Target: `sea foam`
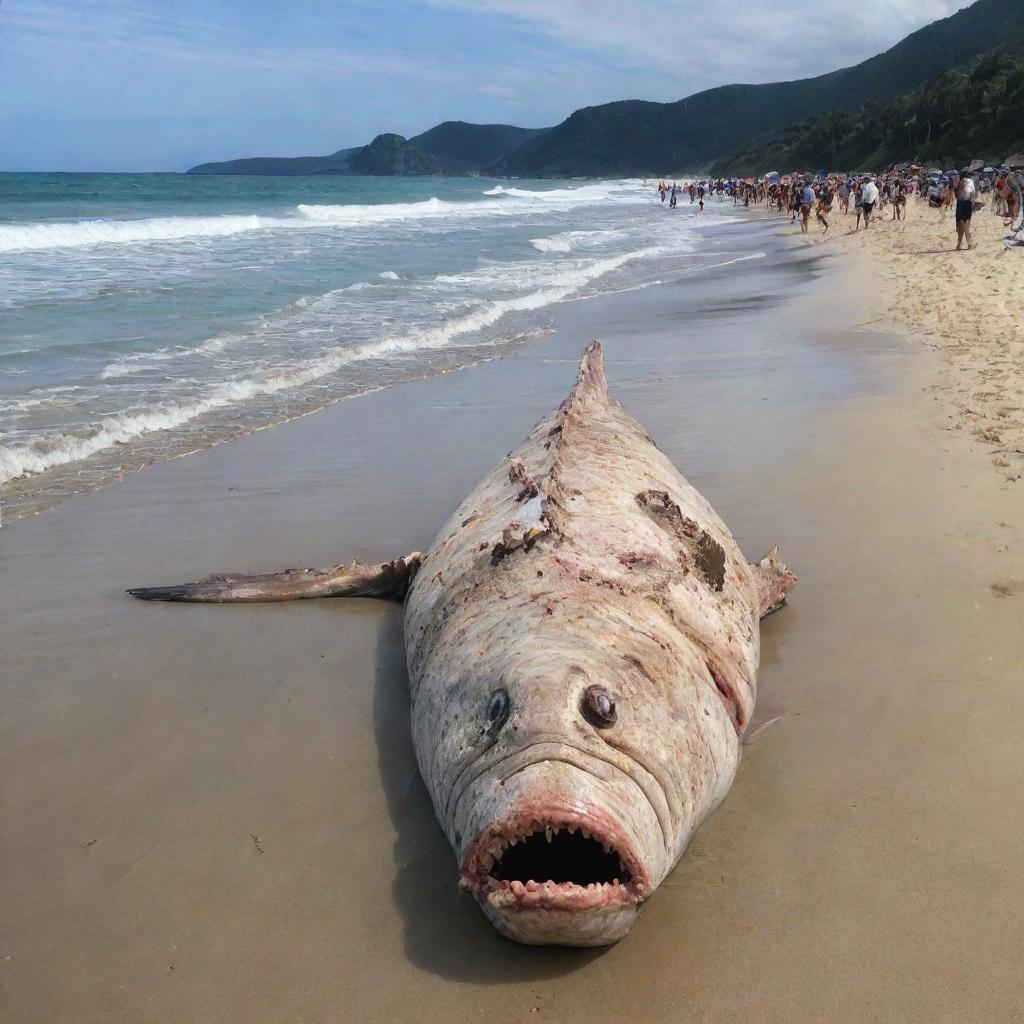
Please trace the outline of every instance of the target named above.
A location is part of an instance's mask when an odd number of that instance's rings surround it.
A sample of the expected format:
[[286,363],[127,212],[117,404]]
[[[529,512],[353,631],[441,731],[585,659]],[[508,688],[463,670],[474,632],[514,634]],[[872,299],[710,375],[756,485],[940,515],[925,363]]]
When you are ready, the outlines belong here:
[[573,266],[551,276],[542,288],[517,296],[484,302],[462,315],[449,318],[440,325],[360,344],[335,346],[317,357],[289,366],[270,368],[257,376],[216,384],[197,397],[188,400],[159,402],[148,408],[133,409],[105,417],[88,427],[32,438],[23,443],[0,446],[0,483],[87,458],[115,445],[128,443],[150,433],[177,428],[207,414],[238,405],[259,396],[268,396],[305,385],[332,374],[351,363],[445,347],[457,339],[491,327],[508,314],[538,309],[574,296],[582,286],[634,260],[657,255],[662,249],[648,248]]
[[209,217],[166,217],[131,220],[102,220],[63,222],[38,222],[0,226],[0,252],[10,252],[70,248],[106,244],[124,244],[175,241],[196,238],[221,237],[266,229],[280,224],[280,220],[253,215],[218,215]]
[[[625,188],[619,183],[600,183],[591,185],[542,191],[500,186],[485,190],[485,200],[449,201],[433,197],[423,201],[407,203],[353,204],[299,204],[286,216],[220,214],[213,216],[176,216],[130,219],[105,219],[53,222],[45,221],[0,225],[0,253],[75,248],[87,246],[161,243],[206,238],[226,237],[243,233],[276,230],[299,230],[313,226],[362,227],[416,220],[507,215],[556,204],[567,208],[586,202],[637,202],[641,195],[636,188]],[[494,202],[495,197],[506,201]]]

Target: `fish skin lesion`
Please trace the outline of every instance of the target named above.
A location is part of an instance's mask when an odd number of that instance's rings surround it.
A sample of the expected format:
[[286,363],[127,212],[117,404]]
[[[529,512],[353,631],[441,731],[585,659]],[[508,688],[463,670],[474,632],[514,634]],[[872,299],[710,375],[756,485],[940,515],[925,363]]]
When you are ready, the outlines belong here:
[[692,519],[684,515],[680,507],[666,491],[646,490],[635,495],[636,504],[663,530],[672,536],[681,548],[683,555],[688,561],[693,548],[692,559],[699,574],[710,587],[717,592],[722,592],[725,583],[726,553],[721,544],[705,529]]
[[725,568],[726,558],[724,549],[710,534],[702,530],[697,538],[696,553],[696,567],[708,584],[716,591],[722,591],[725,579]]

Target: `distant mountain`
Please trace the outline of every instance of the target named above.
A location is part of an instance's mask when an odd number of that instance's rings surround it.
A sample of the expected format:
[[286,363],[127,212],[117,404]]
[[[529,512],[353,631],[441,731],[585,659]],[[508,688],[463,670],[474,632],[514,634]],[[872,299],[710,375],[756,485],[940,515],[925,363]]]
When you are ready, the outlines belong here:
[[542,134],[549,129],[529,129],[500,124],[481,125],[450,121],[441,124],[411,139],[393,134],[380,135],[367,146],[340,150],[332,155],[287,158],[257,157],[202,164],[188,170],[189,174],[294,175],[368,174],[373,175],[444,174],[458,175],[478,172],[484,165],[500,159],[524,143]]
[[943,72],[918,91],[884,100],[872,100],[852,112],[831,111],[761,136],[715,162],[709,172],[715,176],[761,174],[770,171],[813,170],[819,168],[850,171],[881,168],[900,162],[921,161],[931,166],[960,167],[975,158],[999,165],[1008,154],[1024,150],[1024,39],[1017,56],[1002,48],[987,53],[959,70]]
[[973,5],[913,33],[891,49],[860,64],[811,79],[762,85],[730,85],[708,90],[673,103],[662,104],[636,100],[622,101],[578,110],[565,121],[485,168],[489,174],[526,176],[628,176],[698,170],[756,136],[789,123],[830,110],[855,110],[867,100],[911,92],[947,69],[956,67],[995,47],[1024,39],[1024,2],[1020,0],[978,0]]
[[350,172],[354,174],[380,176],[419,175],[436,175],[441,173],[441,166],[437,158],[398,134],[381,134],[351,157],[349,164]]
[[670,104],[628,100],[580,109],[554,128],[533,130],[504,125],[480,125],[447,121],[409,140],[396,135],[379,136],[367,147],[343,150],[326,157],[254,158],[198,165],[189,174],[461,174],[482,172],[498,176],[551,177],[600,176],[642,176],[700,170],[766,133],[830,111],[851,112],[872,100],[887,100],[917,90],[943,72],[962,65],[999,46],[1015,47],[1024,41],[1024,0],[977,0],[971,6],[915,32],[889,50],[859,64],[810,79],[761,85],[729,85],[711,89]]
[[438,159],[445,174],[461,174],[477,172],[483,167],[501,159],[529,141],[542,135],[551,129],[529,129],[501,124],[478,125],[460,121],[447,121],[409,140]]
[[204,163],[189,169],[187,173],[202,175],[323,175],[352,173],[349,168],[351,157],[360,152],[360,147],[340,150],[328,156],[309,156],[285,158],[271,157],[243,158],[220,162]]

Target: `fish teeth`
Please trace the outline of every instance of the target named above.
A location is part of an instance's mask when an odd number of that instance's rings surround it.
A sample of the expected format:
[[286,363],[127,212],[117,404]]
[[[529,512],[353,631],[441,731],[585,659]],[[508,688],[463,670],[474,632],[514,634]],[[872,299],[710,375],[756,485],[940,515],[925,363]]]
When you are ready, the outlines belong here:
[[552,828],[549,826],[545,828],[545,837],[548,844],[551,844],[553,840],[553,833]]

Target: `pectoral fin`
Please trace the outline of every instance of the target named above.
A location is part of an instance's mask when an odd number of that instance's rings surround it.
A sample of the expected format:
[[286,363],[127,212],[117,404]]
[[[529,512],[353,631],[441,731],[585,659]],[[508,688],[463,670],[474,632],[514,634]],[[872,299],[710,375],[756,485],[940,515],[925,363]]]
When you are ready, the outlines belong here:
[[764,617],[780,608],[786,601],[786,594],[797,585],[797,578],[779,558],[777,546],[759,563],[752,564],[757,584],[760,602],[760,617]]
[[389,562],[367,565],[355,563],[322,569],[291,569],[276,573],[253,575],[214,575],[192,583],[161,587],[129,589],[127,593],[144,600],[182,601],[220,603],[229,602],[264,602],[327,597],[370,597],[402,601],[423,557],[418,551]]

